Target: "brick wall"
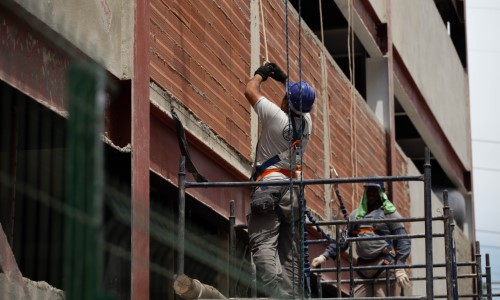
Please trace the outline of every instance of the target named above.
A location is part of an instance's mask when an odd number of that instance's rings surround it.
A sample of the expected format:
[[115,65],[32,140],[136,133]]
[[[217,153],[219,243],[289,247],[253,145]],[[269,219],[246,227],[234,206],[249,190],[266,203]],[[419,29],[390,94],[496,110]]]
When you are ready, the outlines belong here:
[[[246,83],[254,70],[250,70],[250,9],[248,0],[218,1],[186,0],[181,1],[167,0],[151,0],[151,79],[174,96],[201,121],[209,126],[213,131],[251,163],[250,134],[250,107],[243,94]],[[322,111],[320,43],[303,22],[303,29],[301,37],[301,78],[310,82],[317,92],[317,101],[312,113],[314,132],[304,159],[304,175],[306,179],[324,177],[324,160],[329,156],[331,167],[335,167],[341,177],[387,175],[385,131],[359,94],[351,100],[350,83],[331,59],[327,62],[328,84],[327,89],[328,111]],[[263,0],[269,57],[287,70],[284,2],[278,0]],[[289,4],[288,57],[290,80],[299,81],[299,48],[298,15]],[[309,208],[324,216],[324,187],[319,185],[305,189]],[[362,191],[362,184],[345,184],[340,187],[349,211],[356,207]],[[404,183],[395,183],[394,188],[395,200],[403,215],[407,215],[409,202]],[[277,104],[283,96],[283,88],[275,82],[266,83],[262,91]],[[406,175],[403,156],[398,150],[396,162],[397,175]],[[330,138],[326,142],[323,137],[323,115],[328,112]],[[325,142],[330,143],[331,153],[325,154],[323,148]],[[261,60],[264,60],[264,45],[261,37]]]

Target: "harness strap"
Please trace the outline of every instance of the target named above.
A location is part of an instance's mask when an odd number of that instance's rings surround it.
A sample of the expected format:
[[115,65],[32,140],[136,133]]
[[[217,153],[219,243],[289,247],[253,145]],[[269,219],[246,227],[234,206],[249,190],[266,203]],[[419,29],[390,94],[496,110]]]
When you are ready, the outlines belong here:
[[376,227],[371,227],[373,228],[363,228],[353,231],[353,234],[365,233],[374,232],[378,230],[380,228]]
[[[382,256],[384,257],[382,263],[384,265],[388,265],[393,264],[396,257],[396,249],[394,248],[392,240],[386,239],[387,245],[376,259],[372,260],[366,260],[358,258],[358,261],[370,262],[378,259]],[[352,232],[355,234],[374,232],[380,235],[386,235],[382,232],[378,230],[381,228],[372,225],[372,228],[362,228]],[[383,269],[379,270],[370,278],[366,276],[358,270],[357,272],[362,278],[367,279],[372,279],[377,277],[385,270]],[[383,208],[378,208],[374,215],[374,220],[378,220],[380,217]]]
[[272,173],[278,172],[289,178],[292,176],[294,178],[296,178],[295,175],[296,174],[289,171],[291,170],[287,169],[281,169],[277,168],[275,169],[267,169],[262,172],[255,180],[257,182],[261,180],[263,178]]
[[[254,181],[258,181],[269,174],[277,171],[274,171],[263,175],[267,170],[267,168],[289,158],[289,149],[288,149],[268,159],[260,165],[255,167],[255,170],[250,179],[250,180]],[[301,125],[298,131],[296,128],[295,119],[292,119],[291,123],[292,125],[292,150],[295,150],[296,148],[301,146],[301,141],[303,133],[304,127],[305,122],[301,122]],[[300,164],[297,164],[297,170],[301,172],[301,168]],[[284,175],[290,178],[290,170],[288,170],[288,175]],[[273,170],[286,170],[284,169],[270,169]]]

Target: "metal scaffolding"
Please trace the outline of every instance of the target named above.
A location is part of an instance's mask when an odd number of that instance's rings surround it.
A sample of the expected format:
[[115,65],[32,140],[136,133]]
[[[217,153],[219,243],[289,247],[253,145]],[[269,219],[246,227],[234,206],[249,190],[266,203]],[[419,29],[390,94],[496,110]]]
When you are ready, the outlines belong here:
[[[416,176],[383,176],[377,177],[378,181],[392,182],[403,181],[420,181],[424,183],[424,217],[413,217],[394,220],[384,220],[384,222],[424,222],[425,229],[423,234],[388,235],[381,237],[347,237],[345,241],[350,243],[362,240],[393,239],[409,238],[414,239],[425,239],[425,264],[366,266],[354,266],[352,262],[352,247],[349,247],[349,267],[342,267],[339,250],[339,243],[337,243],[337,256],[335,268],[325,268],[309,269],[312,273],[316,274],[317,284],[317,295],[322,299],[342,299],[342,284],[349,284],[349,297],[353,297],[353,287],[355,283],[379,281],[385,281],[387,289],[390,282],[395,280],[388,271],[385,278],[369,279],[355,279],[353,273],[358,270],[385,270],[401,268],[408,269],[426,269],[426,277],[410,277],[414,281],[426,281],[426,295],[418,296],[407,296],[383,297],[387,299],[433,299],[437,298],[458,299],[464,297],[478,299],[489,299],[500,294],[491,294],[491,275],[489,257],[486,253],[486,274],[482,274],[480,243],[476,242],[475,261],[457,262],[455,243],[453,236],[454,225],[453,212],[449,207],[447,190],[443,194],[443,216],[432,217],[430,152],[427,148],[425,152],[424,174]],[[185,229],[185,193],[187,188],[224,188],[267,186],[285,186],[290,185],[303,187],[308,185],[358,183],[370,182],[374,177],[342,178],[299,180],[293,179],[280,181],[264,182],[186,182],[186,160],[183,155],[180,161],[179,174],[178,231],[177,264],[175,272],[179,275],[184,273]],[[303,228],[315,226],[318,230],[321,226],[335,225],[336,231],[336,237],[340,237],[340,228],[349,224],[368,224],[378,222],[371,220],[359,220],[355,221],[343,220],[304,222],[305,218],[301,218]],[[236,253],[236,227],[242,228],[246,225],[235,225],[234,200],[230,200],[229,231],[229,257],[234,257]],[[433,263],[433,238],[444,238],[445,252],[445,263]],[[460,295],[458,289],[458,279],[469,278],[475,281],[475,293]],[[335,285],[337,290],[337,298],[322,298],[322,285]],[[446,295],[434,295],[434,280],[446,280]],[[330,238],[310,240],[306,241],[304,235],[301,242],[306,246],[313,244],[326,244],[331,242]],[[433,233],[432,221],[442,221],[444,225],[444,233]],[[458,275],[457,266],[468,266],[474,268],[475,273]],[[327,272],[336,272],[336,280],[323,282],[321,274]],[[234,280],[229,279],[229,298],[236,298],[236,290]],[[434,276],[434,268],[446,268],[446,276]],[[255,277],[251,286],[251,295],[256,296]],[[341,279],[341,272],[349,272],[349,279]],[[486,294],[483,296],[483,278],[486,278]],[[305,271],[304,262],[301,271]]]

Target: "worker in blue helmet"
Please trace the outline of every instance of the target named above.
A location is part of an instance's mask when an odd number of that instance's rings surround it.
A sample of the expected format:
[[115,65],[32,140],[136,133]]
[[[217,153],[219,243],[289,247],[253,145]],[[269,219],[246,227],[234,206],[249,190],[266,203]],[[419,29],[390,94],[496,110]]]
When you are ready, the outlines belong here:
[[[307,146],[312,130],[312,122],[310,114],[315,100],[315,91],[307,82],[287,82],[287,75],[274,63],[265,63],[256,70],[254,75],[246,85],[245,96],[257,114],[261,125],[261,131],[255,154],[255,161],[251,180],[258,181],[281,181],[300,176],[302,155]],[[249,241],[257,273],[259,295],[282,299],[300,296],[301,289],[300,285],[302,273],[299,267],[299,217],[298,189],[292,189],[288,186],[260,186],[253,189],[248,224]],[[270,77],[283,84],[285,92],[280,104],[275,103],[266,97],[261,90],[261,84]],[[291,236],[293,226],[295,235]]]
[[[356,240],[357,266],[404,265],[410,253],[411,247],[410,239],[406,238],[396,239],[382,238],[389,235],[407,235],[406,231],[402,222],[384,222],[384,220],[395,219],[402,219],[394,205],[386,195],[383,182],[375,180],[364,184],[364,192],[361,198],[357,209],[351,213],[350,220],[373,220],[375,223],[365,224],[356,224],[348,226],[348,236],[353,237],[370,237],[377,236],[382,237],[376,240]],[[390,282],[388,291],[385,281],[359,282],[354,285],[354,297],[373,297],[398,296],[399,292],[396,283],[402,288],[410,287],[410,281],[404,268],[389,269],[390,275],[394,280]],[[336,259],[336,243],[331,243],[323,254],[313,259],[312,266],[317,267],[329,258]],[[386,278],[384,269],[377,270],[357,270],[355,274],[357,279],[369,279]],[[340,246],[341,253],[348,248],[347,243]]]

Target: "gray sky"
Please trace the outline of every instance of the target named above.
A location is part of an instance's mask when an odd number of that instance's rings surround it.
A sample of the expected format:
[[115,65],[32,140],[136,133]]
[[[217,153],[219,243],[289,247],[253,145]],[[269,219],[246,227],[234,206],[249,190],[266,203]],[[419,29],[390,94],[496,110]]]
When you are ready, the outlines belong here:
[[[500,85],[500,0],[466,0],[466,6],[468,53],[468,68],[470,91],[473,167],[473,177],[475,209],[477,239],[481,242],[481,252],[490,254],[492,281],[500,282],[500,194],[498,190],[500,183],[500,97],[499,89]],[[496,284],[493,293],[500,293],[500,284]],[[485,260],[483,255],[483,265]]]

